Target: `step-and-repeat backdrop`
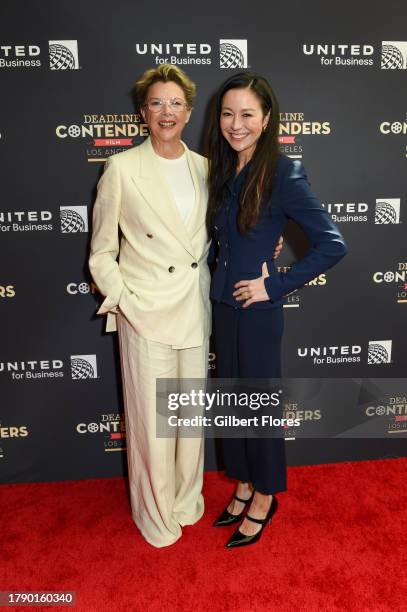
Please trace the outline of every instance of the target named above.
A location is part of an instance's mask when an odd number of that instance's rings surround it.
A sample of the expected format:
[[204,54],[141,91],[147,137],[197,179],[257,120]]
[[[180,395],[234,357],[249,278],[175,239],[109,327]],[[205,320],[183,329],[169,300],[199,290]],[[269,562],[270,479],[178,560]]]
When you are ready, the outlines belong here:
[[[198,98],[184,138],[192,148],[200,152],[207,124],[208,102],[219,84],[236,71],[249,68],[267,76],[277,93],[281,108],[280,146],[287,155],[303,160],[313,188],[346,237],[350,253],[340,264],[288,297],[285,305],[284,370],[285,376],[369,379],[389,379],[385,394],[368,396],[366,418],[389,414],[388,429],[376,438],[286,441],[290,465],[405,455],[406,397],[390,379],[406,376],[407,261],[405,224],[407,220],[406,159],[407,131],[407,6],[394,0],[375,8],[369,1],[328,3],[324,0],[218,3],[163,2],[97,1],[4,0],[1,4],[0,76],[1,192],[0,215],[0,297],[1,319],[0,364],[1,403],[0,424],[0,469],[2,482],[42,481],[120,475],[126,470],[126,443],[116,334],[104,333],[104,319],[94,315],[101,300],[90,278],[87,263],[95,187],[107,157],[143,142],[147,129],[133,105],[131,91],[134,81],[145,69],[167,61],[183,68],[198,85]],[[305,249],[302,233],[290,227],[278,265],[288,267]],[[305,412],[295,400],[286,408],[301,419],[318,419],[325,406],[317,405]],[[207,439],[206,468],[221,466],[218,442]],[[209,371],[216,370],[216,355],[210,354]]]

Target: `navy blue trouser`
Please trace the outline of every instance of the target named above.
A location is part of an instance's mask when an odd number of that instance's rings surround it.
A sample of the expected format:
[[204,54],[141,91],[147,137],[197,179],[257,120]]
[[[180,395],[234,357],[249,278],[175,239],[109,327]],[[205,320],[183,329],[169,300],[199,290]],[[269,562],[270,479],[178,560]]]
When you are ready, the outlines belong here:
[[[217,376],[221,378],[273,378],[281,376],[281,344],[283,329],[283,307],[262,310],[238,309],[222,303],[213,303],[213,329],[217,368]],[[222,440],[226,475],[244,482],[251,482],[255,490],[265,494],[272,494],[286,490],[286,473],[285,440],[281,438],[226,438]]]

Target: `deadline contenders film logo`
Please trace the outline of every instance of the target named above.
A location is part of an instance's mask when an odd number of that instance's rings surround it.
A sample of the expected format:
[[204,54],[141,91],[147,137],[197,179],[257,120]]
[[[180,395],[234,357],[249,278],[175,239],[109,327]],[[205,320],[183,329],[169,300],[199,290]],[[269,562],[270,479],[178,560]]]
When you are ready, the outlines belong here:
[[3,440],[7,440],[11,439],[14,441],[15,439],[29,437],[30,433],[27,425],[6,425],[0,421],[0,444],[1,442],[0,451],[0,459],[5,458],[5,452],[3,446]]
[[[285,308],[299,308],[301,304],[303,296],[304,296],[303,289],[307,287],[318,287],[325,286],[327,283],[327,277],[326,273],[322,273],[311,280],[298,290],[295,290],[287,295],[285,298],[283,306]],[[291,270],[291,266],[278,266],[276,271],[280,272],[285,273]]]
[[[36,360],[14,361],[6,361],[0,362],[0,376],[8,374],[9,379],[14,381],[37,380],[63,378],[66,376],[68,368],[63,359],[34,359]],[[72,380],[98,379],[97,360],[95,353],[88,355],[70,355],[70,375]]]
[[311,136],[326,136],[331,134],[332,129],[330,121],[306,120],[304,112],[280,112],[279,138],[280,148],[281,152],[294,159],[302,159],[304,150],[304,137]]
[[374,207],[367,202],[335,202],[323,203],[323,205],[330,214],[332,219],[336,223],[354,223],[369,222],[377,225],[400,224],[400,218],[401,198],[376,198]]
[[395,270],[379,271],[374,272],[372,276],[373,282],[379,285],[382,289],[386,289],[388,287],[396,287],[395,294],[396,303],[401,304],[407,304],[407,262],[398,262]]
[[384,422],[386,433],[390,434],[405,433],[407,432],[407,397],[404,395],[397,394],[399,395],[388,395],[376,400],[375,404],[370,403],[364,408],[365,414],[368,418],[380,418],[387,417]]
[[[321,409],[304,409],[298,400],[294,401],[290,399],[283,403],[283,417],[287,419],[299,420],[301,424],[307,422],[320,421],[322,418]],[[299,430],[294,427],[290,427],[286,426],[284,433],[285,440],[295,440]]]
[[77,141],[85,151],[88,162],[104,162],[110,156],[128,149],[142,142],[148,135],[148,128],[138,113],[130,113],[128,114],[86,114],[77,122],[66,121],[56,127],[56,136],[62,142]]
[[321,66],[328,67],[335,67],[339,66],[363,68],[377,66],[384,70],[403,70],[407,68],[407,42],[403,41],[382,41],[381,47],[368,43],[330,43],[322,42],[302,45],[302,51],[304,55],[317,57]]
[[[313,365],[325,365],[362,363],[362,345],[333,345],[331,346],[298,347],[297,352],[298,357],[312,360]],[[392,363],[391,359],[392,347],[392,340],[374,340],[368,342],[365,361],[369,365],[389,364]]]
[[[403,118],[398,118],[387,118],[379,124],[379,130],[382,135],[388,137],[392,138],[395,142],[400,143],[400,137],[405,137],[407,134],[407,113],[405,113]],[[404,154],[407,158],[407,143],[404,146]]]
[[98,292],[96,285],[92,282],[81,281],[79,282],[69,282],[66,286],[66,292],[70,295],[87,295],[91,294],[92,295]]
[[3,298],[14,298],[16,295],[15,285],[0,285],[0,299]]
[[76,428],[77,433],[82,436],[97,436],[102,439],[103,443],[104,452],[126,451],[126,438],[125,419],[123,414],[119,413],[109,413],[95,416],[93,421],[89,422],[83,422],[77,423]]
[[[42,50],[39,44],[19,44],[15,45],[3,44],[0,47],[0,68],[37,68],[43,66]],[[48,66],[50,70],[76,70],[80,68],[79,64],[78,47],[77,40],[50,40],[48,43]]]

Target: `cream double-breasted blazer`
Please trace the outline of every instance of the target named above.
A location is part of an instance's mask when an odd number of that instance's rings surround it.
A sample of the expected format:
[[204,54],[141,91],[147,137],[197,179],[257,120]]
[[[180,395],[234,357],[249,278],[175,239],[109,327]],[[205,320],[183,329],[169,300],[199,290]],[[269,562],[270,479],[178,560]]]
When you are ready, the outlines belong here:
[[188,348],[202,345],[210,333],[210,305],[209,296],[210,274],[206,263],[209,244],[205,222],[207,202],[207,163],[205,158],[193,152],[183,143],[195,190],[194,208],[186,224],[182,220],[171,192],[160,172],[159,164],[149,137],[141,145],[115,155],[107,160],[103,174],[98,184],[98,191],[93,213],[93,229],[89,265],[92,276],[99,290],[105,298],[97,314],[108,314],[107,331],[115,331],[117,308],[123,313],[140,336],[178,348]]

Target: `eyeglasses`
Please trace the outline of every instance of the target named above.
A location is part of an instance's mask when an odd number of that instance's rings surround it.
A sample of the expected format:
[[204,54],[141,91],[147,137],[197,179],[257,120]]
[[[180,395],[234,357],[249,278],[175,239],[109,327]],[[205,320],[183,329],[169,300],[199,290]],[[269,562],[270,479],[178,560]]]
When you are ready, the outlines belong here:
[[167,103],[169,106],[171,111],[178,113],[189,107],[188,104],[182,100],[178,98],[152,98],[143,106],[147,107],[151,111],[155,113],[161,111]]

